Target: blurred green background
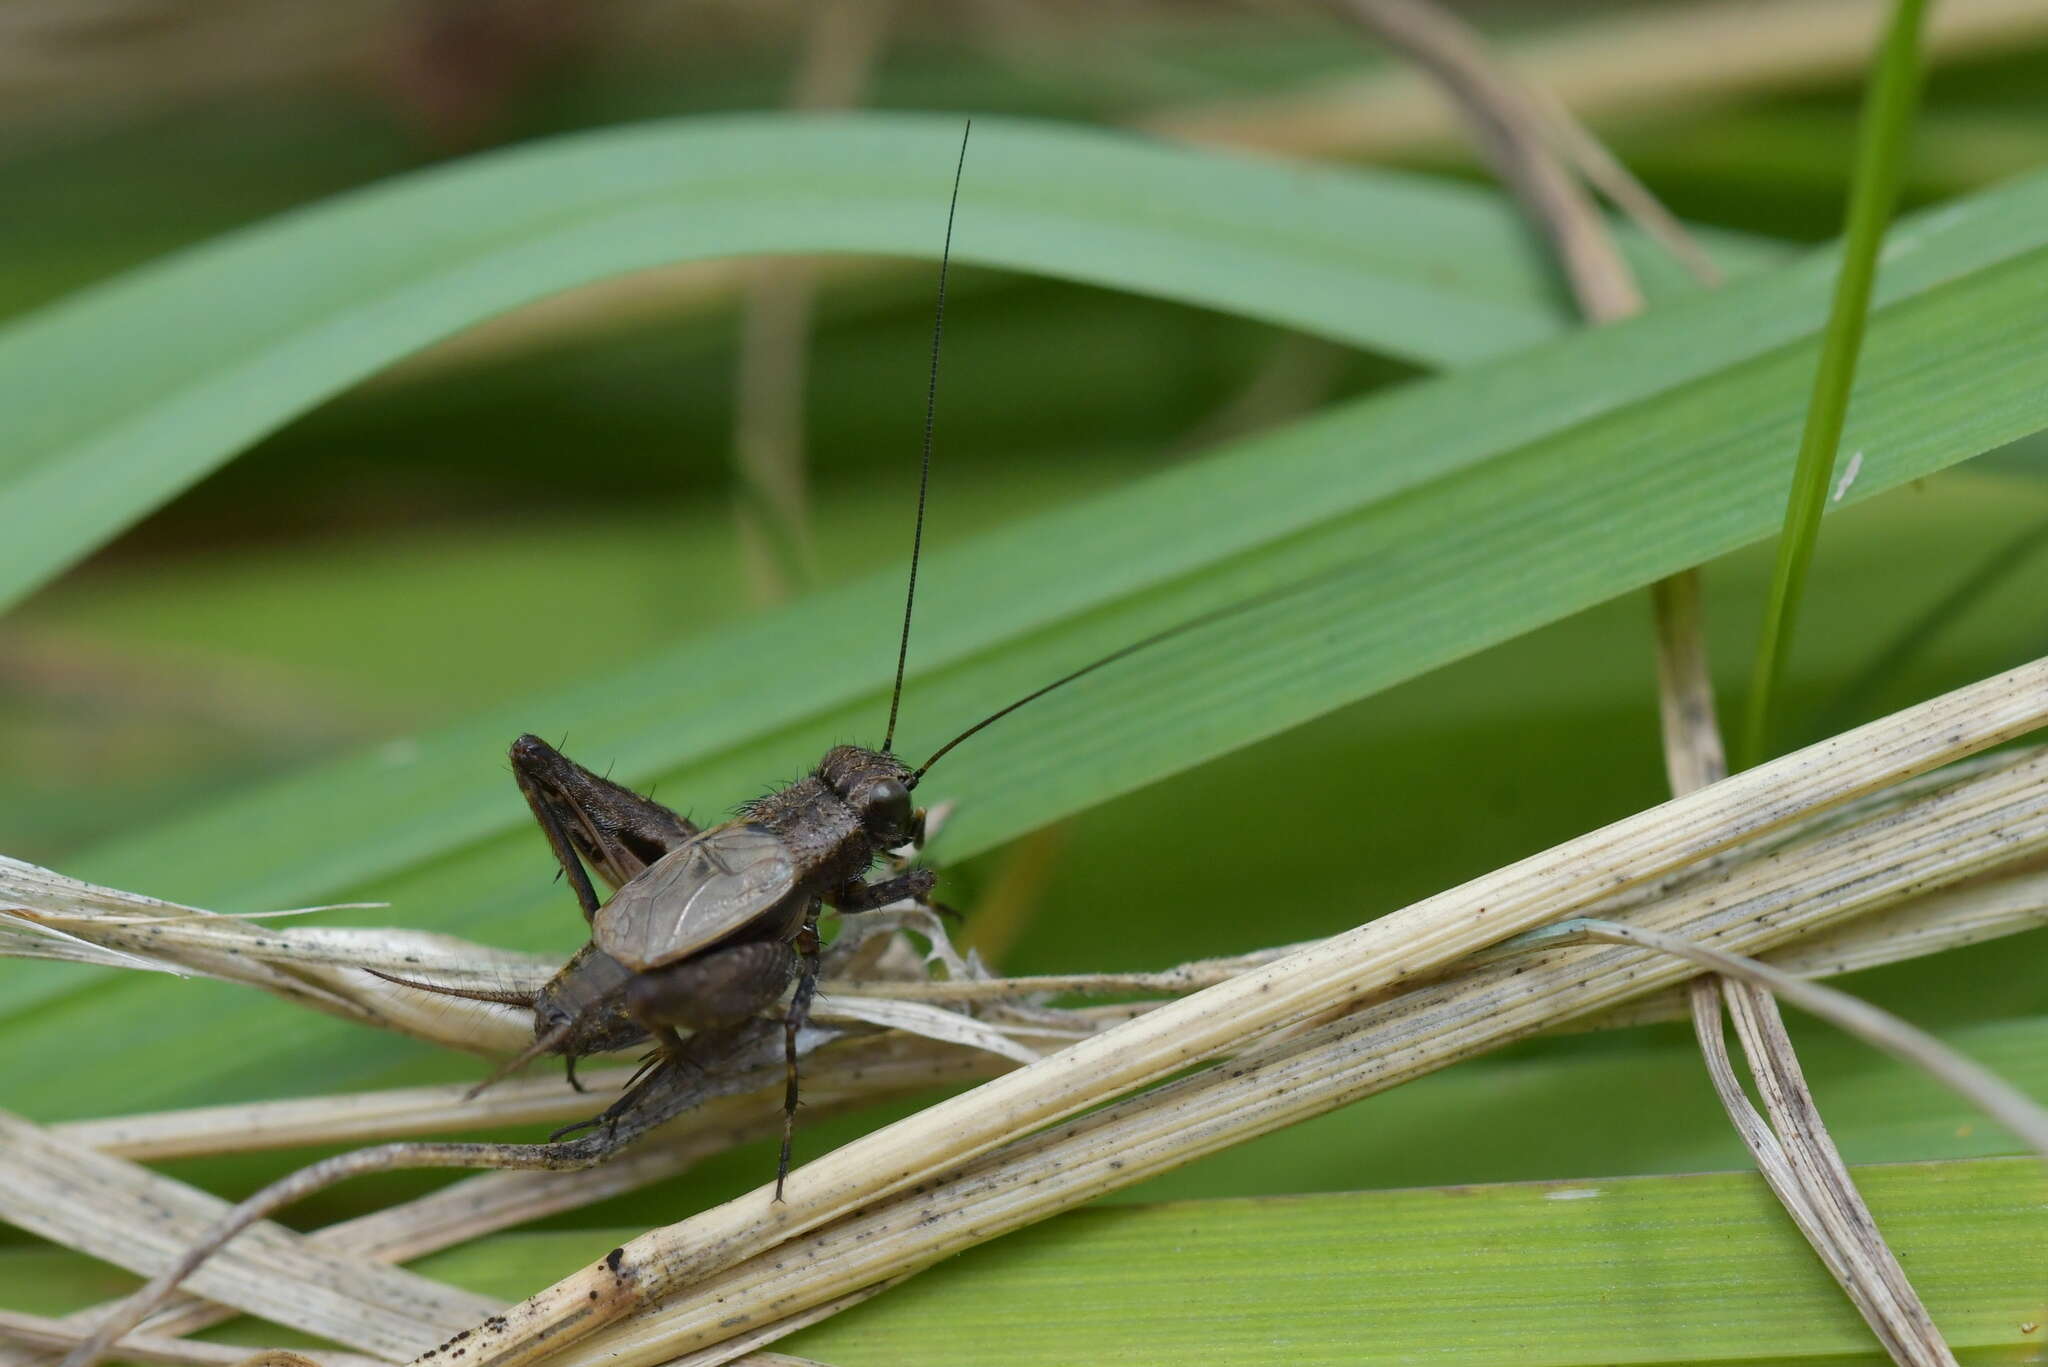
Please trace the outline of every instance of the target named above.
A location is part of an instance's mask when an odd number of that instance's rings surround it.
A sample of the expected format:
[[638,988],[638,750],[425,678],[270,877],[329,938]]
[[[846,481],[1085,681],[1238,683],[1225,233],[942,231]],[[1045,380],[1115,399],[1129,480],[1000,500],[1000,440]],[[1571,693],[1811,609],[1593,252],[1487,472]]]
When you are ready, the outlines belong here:
[[[738,533],[732,456],[742,291],[727,271],[535,307],[401,366],[288,426],[0,620],[0,851],[91,877],[95,847],[283,773],[594,674],[765,606],[778,590]],[[788,106],[820,14],[799,6],[469,3],[335,8],[243,2],[196,14],[170,4],[11,5],[21,42],[0,63],[0,312],[21,313],[175,249],[350,188],[485,147],[656,116]],[[1635,596],[1571,618],[944,872],[985,953],[1017,973],[1149,967],[1333,932],[1662,799],[1647,604]],[[929,537],[938,545],[1162,468],[1217,442],[1413,376],[1403,364],[1197,309],[1072,284],[956,269]],[[1394,90],[1403,78],[1352,27],[1306,6],[840,6],[836,21],[878,24],[864,107],[1022,114],[1169,130],[1289,154],[1483,178],[1423,93],[1392,116],[1347,117],[1346,90]],[[1676,210],[1694,222],[1804,245],[1837,232],[1874,7],[1788,3],[1815,18],[1811,57],[1686,37],[1715,6],[1673,3],[1476,5],[1467,11],[1560,92]],[[1743,1166],[1681,1032],[1533,1042],[1136,1189],[1139,1196],[1229,1195]],[[2014,447],[1830,518],[1793,668],[1792,729],[1808,739],[2040,655],[2048,644],[2048,451]],[[824,275],[801,418],[820,573],[864,572],[902,557],[915,481],[932,279],[927,267],[863,261]],[[235,1064],[242,1031],[301,1042],[292,1080],[303,1091],[470,1077],[478,1065],[204,983],[182,986],[211,1048],[180,1076],[122,1074],[122,1040],[95,1030],[105,979],[78,975],[14,1008],[65,1053],[19,1067],[5,1104],[41,1120],[280,1094],[291,1083]],[[2048,163],[2048,23],[2016,16],[1940,38],[1906,195],[1922,206]],[[1853,985],[2038,1086],[2034,1027],[2048,1008],[2039,934],[1869,976]],[[2010,1151],[1944,1096],[1830,1037],[1801,1028],[1847,1156],[1863,1162]],[[1715,662],[1732,694],[1746,671],[1769,568],[1765,547],[1707,567]],[[536,835],[500,938],[486,906],[464,914],[470,934],[566,953],[578,930]],[[620,1221],[678,1215],[758,1180],[763,1155],[748,1150],[631,1203]],[[389,1178],[313,1201],[294,1218],[317,1221],[438,1179]],[[244,1191],[303,1155],[173,1168]],[[717,813],[750,793],[661,793],[679,806]],[[814,1154],[855,1122],[830,1122],[803,1136]],[[408,919],[406,902],[348,918]],[[970,914],[999,897],[1001,923]]]

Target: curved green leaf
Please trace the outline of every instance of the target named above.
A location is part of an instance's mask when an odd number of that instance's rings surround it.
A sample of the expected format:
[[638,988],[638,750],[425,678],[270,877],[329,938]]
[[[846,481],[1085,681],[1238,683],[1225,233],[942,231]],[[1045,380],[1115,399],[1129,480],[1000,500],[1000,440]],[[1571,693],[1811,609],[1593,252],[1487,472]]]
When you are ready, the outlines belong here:
[[[1764,278],[1508,359],[1349,405],[1129,487],[1004,527],[932,559],[912,652],[902,748],[918,756],[991,707],[1143,633],[1276,584],[1310,584],[1268,607],[1141,654],[983,734],[932,773],[925,795],[960,802],[936,852],[951,860],[1168,775],[1769,533],[1775,523],[1833,265],[1825,254]],[[232,911],[358,895],[389,897],[404,923],[462,931],[492,942],[563,946],[574,936],[500,756],[519,731],[573,732],[573,753],[706,815],[809,763],[833,740],[876,736],[884,713],[901,579],[891,570],[683,643],[575,688],[354,757],[105,846],[69,870],[120,886]],[[2048,425],[2048,176],[1900,225],[1874,320],[1848,439],[1866,458],[1852,497],[1863,498]],[[333,1039],[333,1028],[250,998],[181,1010],[197,987],[150,981],[13,973],[0,1090],[32,1113],[82,1105],[40,1061],[64,1055],[140,1106],[217,1097],[235,1076],[295,1074],[317,1048],[325,1086],[382,1078],[402,1044]],[[148,1031],[108,1032],[108,1019],[150,1020]],[[1204,815],[1203,839],[1227,830]]]
[[[1351,404],[1115,492],[1010,525],[930,561],[911,658],[903,749],[919,754],[1000,702],[1109,647],[1274,583],[1333,575],[1268,609],[1141,655],[1033,708],[1029,721],[993,729],[933,774],[928,792],[963,799],[943,847],[956,858],[1762,536],[1774,525],[1788,432],[1796,436],[1809,357],[1834,264],[1829,255],[1524,355]],[[573,726],[583,752],[617,762],[620,775],[727,803],[812,754],[828,737],[876,730],[886,693],[902,576],[893,568],[684,644],[586,684],[324,769],[98,851],[84,866],[101,880],[234,909],[329,896],[526,821],[498,766],[498,751],[519,730]],[[1852,497],[1865,497],[2048,425],[2041,340],[2048,332],[2048,177],[2040,177],[1900,226],[1848,440],[1866,454]],[[234,840],[250,857],[224,864],[217,853]]]
[[[762,253],[854,252],[936,256],[961,124],[948,116],[708,117],[556,139],[410,175],[235,233],[67,300],[0,331],[0,405],[10,424],[0,469],[0,606],[12,601],[266,433],[411,352],[516,306],[589,281],[668,263]],[[988,119],[977,125],[954,250],[960,260],[1097,283],[1240,313],[1434,365],[1514,350],[1572,326],[1541,259],[1497,196],[1424,179],[1253,161],[1072,127]]]

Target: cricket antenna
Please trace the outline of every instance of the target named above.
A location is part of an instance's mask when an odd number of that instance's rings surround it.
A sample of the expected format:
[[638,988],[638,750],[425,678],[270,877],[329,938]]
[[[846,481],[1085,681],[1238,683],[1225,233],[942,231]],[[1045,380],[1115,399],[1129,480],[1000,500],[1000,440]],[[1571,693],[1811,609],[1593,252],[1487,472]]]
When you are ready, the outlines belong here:
[[1330,577],[1331,571],[1249,597],[1197,615],[1113,651],[1023,696],[971,726],[944,744],[910,775],[907,786],[914,788],[928,770],[953,749],[972,736],[1029,703],[1106,666],[1188,632],[1252,610],[1293,595]]
[[902,694],[933,448],[935,408],[951,237],[972,119],[968,120],[963,132],[949,207],[939,274],[936,311],[932,338],[926,414],[923,434],[921,471],[906,601],[888,721],[881,752],[888,753],[891,748]]

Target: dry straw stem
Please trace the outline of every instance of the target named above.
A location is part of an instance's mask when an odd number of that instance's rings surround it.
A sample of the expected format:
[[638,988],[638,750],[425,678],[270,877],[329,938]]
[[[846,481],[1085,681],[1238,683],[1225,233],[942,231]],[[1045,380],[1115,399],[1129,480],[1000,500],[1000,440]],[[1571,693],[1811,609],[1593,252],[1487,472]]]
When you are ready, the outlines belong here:
[[[591,1350],[607,1353],[633,1339],[632,1361],[656,1361],[747,1324],[900,1272],[1219,1147],[1323,1111],[1401,1078],[1673,981],[1690,970],[1640,949],[1577,949],[1484,970],[1389,1001],[1379,1000],[1485,946],[1576,912],[1715,852],[2035,729],[2048,719],[2048,661],[2037,661],[1654,808],[1157,1010],[859,1140],[792,1174],[783,1204],[766,1188],[649,1235],[525,1302],[466,1341],[470,1363],[538,1362],[611,1322],[689,1289],[646,1330],[608,1336]],[[1642,907],[1630,920],[1749,953],[1884,897],[1956,880],[2033,851],[2048,828],[2041,759],[2029,758],[1858,829],[1817,835],[1799,861],[1782,856],[1730,876],[1780,886],[1774,911],[1734,913],[1725,894],[1702,906],[1697,893]],[[1034,1132],[1192,1067],[1235,1053],[1235,1066],[1210,1069],[1034,1139]],[[1275,1046],[1273,1037],[1330,1016],[1338,1020]],[[1781,884],[1794,862],[1809,886]],[[885,1236],[874,1222],[894,1220],[903,1227]],[[1059,1150],[1089,1144],[1087,1160]]]
[[[498,1230],[598,1201],[683,1171],[702,1158],[781,1130],[779,1083],[749,1095],[715,1098],[694,1110],[655,1142],[595,1167],[572,1171],[504,1171],[471,1178],[389,1209],[331,1226],[306,1237],[323,1252],[381,1262],[401,1262]],[[806,1101],[811,1114],[822,1115],[987,1074],[1004,1063],[983,1053],[961,1052],[933,1060],[928,1042],[900,1036],[851,1042],[811,1072]],[[151,1335],[188,1333],[232,1317],[237,1312],[196,1296],[165,1305],[146,1322]],[[161,1149],[166,1134],[180,1136],[180,1153],[227,1151],[232,1143],[195,1144],[196,1125],[229,1115],[238,1108],[210,1108],[143,1128],[143,1143]],[[101,1325],[116,1303],[50,1322],[67,1335],[67,1348]],[[200,1239],[208,1226],[182,1217],[159,1232],[182,1248]],[[0,1346],[0,1367],[34,1367],[56,1360],[34,1351]],[[265,1275],[271,1295],[295,1305],[292,1269],[279,1265]],[[34,1185],[32,1175],[11,1170],[1,1174],[29,1200],[61,1194]],[[75,1151],[76,1137],[91,1130],[62,1128],[52,1142],[61,1152]],[[269,1315],[269,1319],[318,1334],[318,1318]],[[446,1330],[444,1325],[423,1321],[419,1332],[428,1340]],[[144,1202],[130,1217],[149,1220],[151,1207]],[[90,1164],[85,1162],[76,1180],[90,1180]],[[592,1105],[585,1097],[576,1103],[579,1116]],[[133,1143],[136,1136],[116,1133],[111,1137]]]
[[[1717,1096],[1753,1155],[1759,1171],[1836,1281],[1840,1284],[1894,1361],[1912,1361],[1911,1337],[1897,1331],[1901,1306],[1890,1278],[1875,1273],[1878,1259],[1889,1260],[1888,1251],[1880,1240],[1874,1248],[1850,1236],[1843,1209],[1806,1185],[1773,1124],[1758,1113],[1743,1091],[1725,1047],[1717,977],[1696,978],[1690,986],[1695,1028]],[[1728,986],[1728,1001],[1742,1019],[1755,999]],[[1780,1111],[1781,1089],[1772,1088],[1765,1093],[1775,1119]],[[1762,1082],[1769,1065],[1752,1063],[1752,1071]],[[1750,1057],[1770,1058],[1768,1051],[1760,1049]],[[1756,1032],[1745,1032],[1746,1045]],[[1908,1290],[1908,1302],[1919,1305]]]
[[[121,1357],[133,1362],[189,1364],[193,1367],[231,1367],[249,1358],[248,1349],[142,1334],[125,1337],[117,1346]],[[63,1350],[77,1342],[80,1334],[60,1321],[13,1311],[0,1310],[0,1337],[40,1348]],[[320,1354],[319,1367],[382,1367],[384,1359],[329,1352]]]
[[[1528,85],[1587,117],[1651,116],[1663,119],[1785,88],[1850,79],[1864,70],[1874,7],[1866,0],[1777,0],[1770,4],[1706,0],[1701,3],[1636,7],[1515,44],[1514,67]],[[1141,123],[1152,131],[1195,142],[1256,148],[1305,156],[1383,157],[1452,147],[1457,133],[1454,117],[1419,75],[1403,69],[1329,80],[1280,94],[1209,102],[1156,112]],[[1930,15],[1926,50],[1930,58],[1955,59],[2003,51],[2048,34],[2048,7],[2035,0],[1945,0]]]
[[[360,970],[372,969],[451,987],[481,987],[529,996],[545,984],[558,966],[545,959],[477,945],[453,937],[391,928],[273,927],[88,884],[21,861],[0,857],[0,915],[21,928],[0,931],[0,954],[65,958],[113,966],[195,974],[251,985],[348,1020],[392,1029],[453,1048],[488,1053],[512,1053],[532,1040],[532,1015],[525,1009],[442,996]],[[987,1020],[922,1002],[867,998],[850,983],[829,980],[811,1014],[816,1021],[886,1027],[1028,1063],[1044,1049],[1096,1030],[1097,1022],[1063,1013]],[[933,940],[936,955],[963,980],[979,972],[953,952],[931,913],[909,908],[869,916],[862,934],[910,923]],[[862,965],[877,981],[925,975],[915,955],[898,955]],[[835,963],[848,968],[863,935],[835,948]],[[515,1103],[490,1113],[514,1120],[532,1108],[524,1094]]]
[[[1505,958],[1441,984],[1378,1002],[1292,1037],[1268,1038],[1238,1052],[1233,1060],[1028,1138],[957,1169],[927,1175],[899,1199],[877,1202],[803,1238],[777,1244],[584,1344],[564,1362],[643,1364],[712,1340],[752,1315],[782,1314],[879,1273],[894,1275],[1217,1149],[1305,1118],[1534,1031],[1576,1012],[1680,979],[1697,970],[1662,953],[1631,948],[1587,948]],[[1937,794],[1870,827],[1836,831],[1628,914],[1638,929],[1670,930],[1746,952],[1942,878],[1963,876],[2014,851],[2048,846],[2048,759],[2038,757]],[[619,1266],[642,1287],[674,1264],[634,1264],[630,1245]],[[717,1237],[702,1218],[656,1234],[662,1241]],[[1594,896],[1608,879],[1592,870],[1577,879]]]
[[[558,1075],[510,1080],[470,1100],[471,1084],[453,1084],[196,1108],[60,1123],[49,1129],[64,1142],[139,1161],[158,1161],[221,1153],[369,1142],[437,1131],[562,1123],[583,1118],[593,1108],[593,1099],[566,1087]],[[619,1068],[582,1076],[591,1093],[599,1097],[620,1091],[632,1070]]]
[[[1774,941],[1789,941],[1847,916],[1883,907],[1928,885],[1944,884],[2035,855],[2024,813],[2005,812],[1996,805],[2008,788],[2033,793],[2035,772],[2048,766],[2048,757],[2030,755],[1965,765],[1940,777],[1953,782],[1960,771],[1967,776],[1944,793],[1929,777],[1819,816],[1807,814],[1747,841],[1744,845],[1593,903],[1603,915],[1639,918],[1653,907],[1685,929],[1692,915],[1684,907],[1721,906],[1764,917]],[[1006,1066],[1002,1060],[900,1035],[846,1043],[816,1057],[808,1069],[817,1101],[833,1105],[838,1082],[849,1099],[871,1095],[892,1057],[904,1071],[898,1080],[907,1089],[941,1080],[935,1068],[951,1067],[956,1078]],[[449,1189],[449,1209],[392,1237],[418,1252],[514,1219],[517,1200],[485,1201],[482,1212],[458,1210],[470,1185]],[[758,1097],[709,1105],[687,1116],[688,1139],[712,1151],[727,1142],[727,1120],[749,1103],[758,1110],[754,1124],[772,1124],[773,1100]],[[1148,987],[1179,987],[1271,959],[1276,950],[1236,959],[1192,965],[1141,984]],[[153,1146],[173,1142],[188,1153],[203,1125],[171,1117],[114,1141]],[[1972,818],[1980,830],[1986,802],[2008,838],[1958,845],[1952,837]],[[1062,987],[1127,984],[1122,974],[1097,979],[1021,980],[1000,985],[1005,992],[1057,982]],[[513,1178],[534,1178],[536,1199],[554,1174],[503,1174],[475,1190],[514,1193]],[[1855,870],[1898,865],[1902,870],[1874,885],[1854,881]],[[1136,1009],[1126,1005],[1074,1014],[1103,1020]],[[1850,895],[1821,897],[1831,878],[1846,883]],[[1477,1010],[1482,1021],[1497,1011],[1482,995]],[[978,995],[993,984],[970,981],[959,985]],[[407,1221],[402,1209],[371,1220]],[[1623,981],[1624,993],[1656,985]],[[645,1154],[621,1160],[629,1167],[651,1160]],[[1493,965],[1513,975],[1496,950]],[[1571,1014],[1564,1008],[1545,1008],[1551,1017]],[[1891,918],[1887,912],[1870,918],[1875,925]],[[1530,1027],[1546,1023],[1541,1010]],[[1901,865],[1902,853],[1919,852]]]
[[[2035,871],[2016,874],[1915,898],[1830,927],[1762,956],[1764,964],[1800,978],[1835,976],[1917,958],[2048,924],[2048,873]],[[1690,1009],[1685,991],[1674,991],[1647,996],[1573,1026],[1580,1029],[1612,1029],[1684,1018]]]
[[[197,1294],[384,1358],[421,1351],[446,1334],[496,1308],[493,1302],[398,1269],[328,1254],[284,1229],[261,1228],[193,1280]],[[125,1161],[69,1147],[17,1117],[0,1113],[0,1151],[7,1168],[0,1186],[0,1218],[42,1237],[123,1266],[175,1259],[195,1232],[216,1220],[227,1203]]]

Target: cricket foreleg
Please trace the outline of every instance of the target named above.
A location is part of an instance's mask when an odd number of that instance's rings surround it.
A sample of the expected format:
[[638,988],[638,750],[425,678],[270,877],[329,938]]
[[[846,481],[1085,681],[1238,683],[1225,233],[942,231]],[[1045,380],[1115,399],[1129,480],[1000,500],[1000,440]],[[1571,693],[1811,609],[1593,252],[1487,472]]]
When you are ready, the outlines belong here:
[[929,894],[936,884],[937,874],[929,869],[913,868],[900,875],[872,883],[857,880],[845,886],[828,899],[831,906],[842,913],[857,913],[875,910],[906,900],[956,922],[963,920],[961,913],[951,907],[932,899]]
[[843,913],[856,913],[875,910],[906,900],[925,906],[934,906],[929,896],[937,881],[937,874],[930,868],[914,868],[902,874],[872,883],[856,880],[848,883],[827,899],[833,908]]

